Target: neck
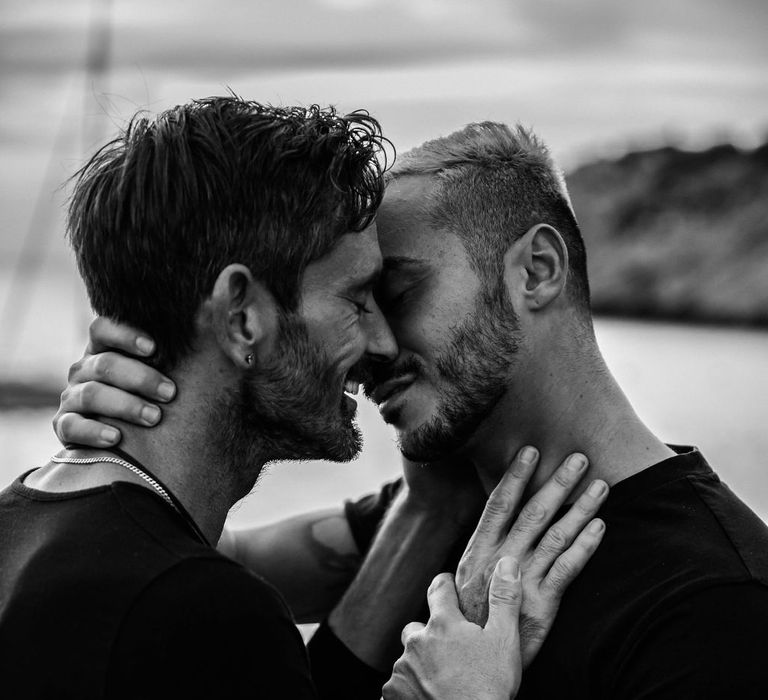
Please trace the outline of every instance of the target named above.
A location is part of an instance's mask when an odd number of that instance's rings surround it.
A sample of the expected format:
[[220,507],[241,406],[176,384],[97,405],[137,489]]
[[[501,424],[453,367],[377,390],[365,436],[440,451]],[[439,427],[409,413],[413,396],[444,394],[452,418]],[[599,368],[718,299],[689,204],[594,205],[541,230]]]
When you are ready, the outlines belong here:
[[[599,478],[612,485],[674,454],[640,419],[607,368],[594,343],[566,364],[542,366],[538,359],[520,358],[527,365],[515,373],[520,377],[537,377],[537,384],[516,390],[510,387],[491,415],[474,435],[468,447],[468,456],[472,460],[487,491],[492,490],[521,446],[532,445],[540,450],[539,465],[529,487],[537,490],[570,453],[581,452],[588,457],[590,466],[578,490],[571,495],[571,501],[594,479]],[[552,349],[548,357],[568,357],[573,355],[573,347],[568,354],[562,349]]]
[[[211,415],[208,410],[201,410],[201,406],[215,405],[218,398],[204,395],[202,387],[195,387],[193,382],[176,377],[179,399],[164,409],[163,421],[156,428],[144,429],[120,423],[123,438],[120,447],[154,473],[182,504],[210,543],[215,545],[219,540],[228,513],[232,506],[253,488],[264,461],[255,460],[245,473],[229,464],[227,458],[210,438],[212,431]],[[101,450],[82,450],[84,457],[106,453]]]

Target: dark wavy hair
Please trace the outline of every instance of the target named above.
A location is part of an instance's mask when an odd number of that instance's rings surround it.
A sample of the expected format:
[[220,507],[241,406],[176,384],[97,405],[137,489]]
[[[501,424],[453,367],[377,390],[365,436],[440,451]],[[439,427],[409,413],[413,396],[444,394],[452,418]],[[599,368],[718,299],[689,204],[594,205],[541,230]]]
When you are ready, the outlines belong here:
[[297,308],[302,274],[308,264],[328,252],[343,233],[363,231],[372,221],[383,196],[389,142],[381,135],[379,122],[363,110],[340,117],[333,107],[273,107],[231,95],[195,100],[167,111],[152,119],[137,113],[118,137],[102,147],[73,178],[75,183],[68,211],[67,229],[94,311],[134,325],[148,332],[157,342],[156,366],[168,370],[193,348],[195,315],[221,270],[230,263],[244,263],[271,291],[285,310]]

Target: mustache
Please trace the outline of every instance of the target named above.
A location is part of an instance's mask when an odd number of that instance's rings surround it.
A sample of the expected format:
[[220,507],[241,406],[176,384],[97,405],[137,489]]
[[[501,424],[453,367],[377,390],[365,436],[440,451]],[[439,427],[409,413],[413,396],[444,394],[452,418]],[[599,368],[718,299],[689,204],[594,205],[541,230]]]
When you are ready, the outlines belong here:
[[414,357],[410,357],[397,364],[391,363],[386,364],[369,362],[368,367],[370,373],[369,380],[362,383],[363,394],[370,399],[372,394],[378,386],[386,382],[409,374],[420,375],[422,372],[422,364]]

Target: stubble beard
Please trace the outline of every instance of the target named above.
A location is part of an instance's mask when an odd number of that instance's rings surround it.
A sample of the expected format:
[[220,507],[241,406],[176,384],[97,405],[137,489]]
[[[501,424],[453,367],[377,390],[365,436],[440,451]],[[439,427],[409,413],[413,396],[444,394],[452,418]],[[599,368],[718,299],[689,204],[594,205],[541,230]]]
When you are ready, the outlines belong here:
[[432,462],[461,451],[481,424],[490,414],[505,394],[510,370],[519,349],[520,338],[519,321],[503,290],[485,290],[478,295],[474,314],[452,331],[449,346],[436,360],[435,365],[442,381],[437,413],[430,421],[413,430],[399,432],[398,439],[401,452],[411,461]]
[[303,321],[294,317],[283,317],[280,321],[280,338],[275,353],[276,361],[256,368],[243,376],[237,388],[222,399],[220,408],[214,411],[209,429],[210,439],[215,442],[228,470],[234,475],[241,475],[254,483],[263,465],[271,461],[323,459],[340,462],[353,460],[361,451],[362,437],[354,419],[355,411],[348,408],[341,393],[341,379],[337,367],[331,364],[323,350],[310,339]]

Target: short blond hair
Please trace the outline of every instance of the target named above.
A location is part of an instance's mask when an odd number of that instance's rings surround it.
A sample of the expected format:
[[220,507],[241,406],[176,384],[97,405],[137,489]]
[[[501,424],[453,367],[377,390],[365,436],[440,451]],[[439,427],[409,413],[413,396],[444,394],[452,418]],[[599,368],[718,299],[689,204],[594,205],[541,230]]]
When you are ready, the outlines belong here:
[[569,255],[569,296],[581,308],[589,311],[589,291],[584,243],[572,207],[563,175],[546,146],[533,132],[519,125],[512,127],[494,121],[471,124],[447,136],[428,141],[400,156],[387,177],[388,181],[411,175],[424,175],[434,178],[435,186],[427,206],[432,226],[449,230],[461,238],[478,273],[491,286],[500,284],[503,255],[509,245],[537,223],[547,223],[558,230],[565,241]]

